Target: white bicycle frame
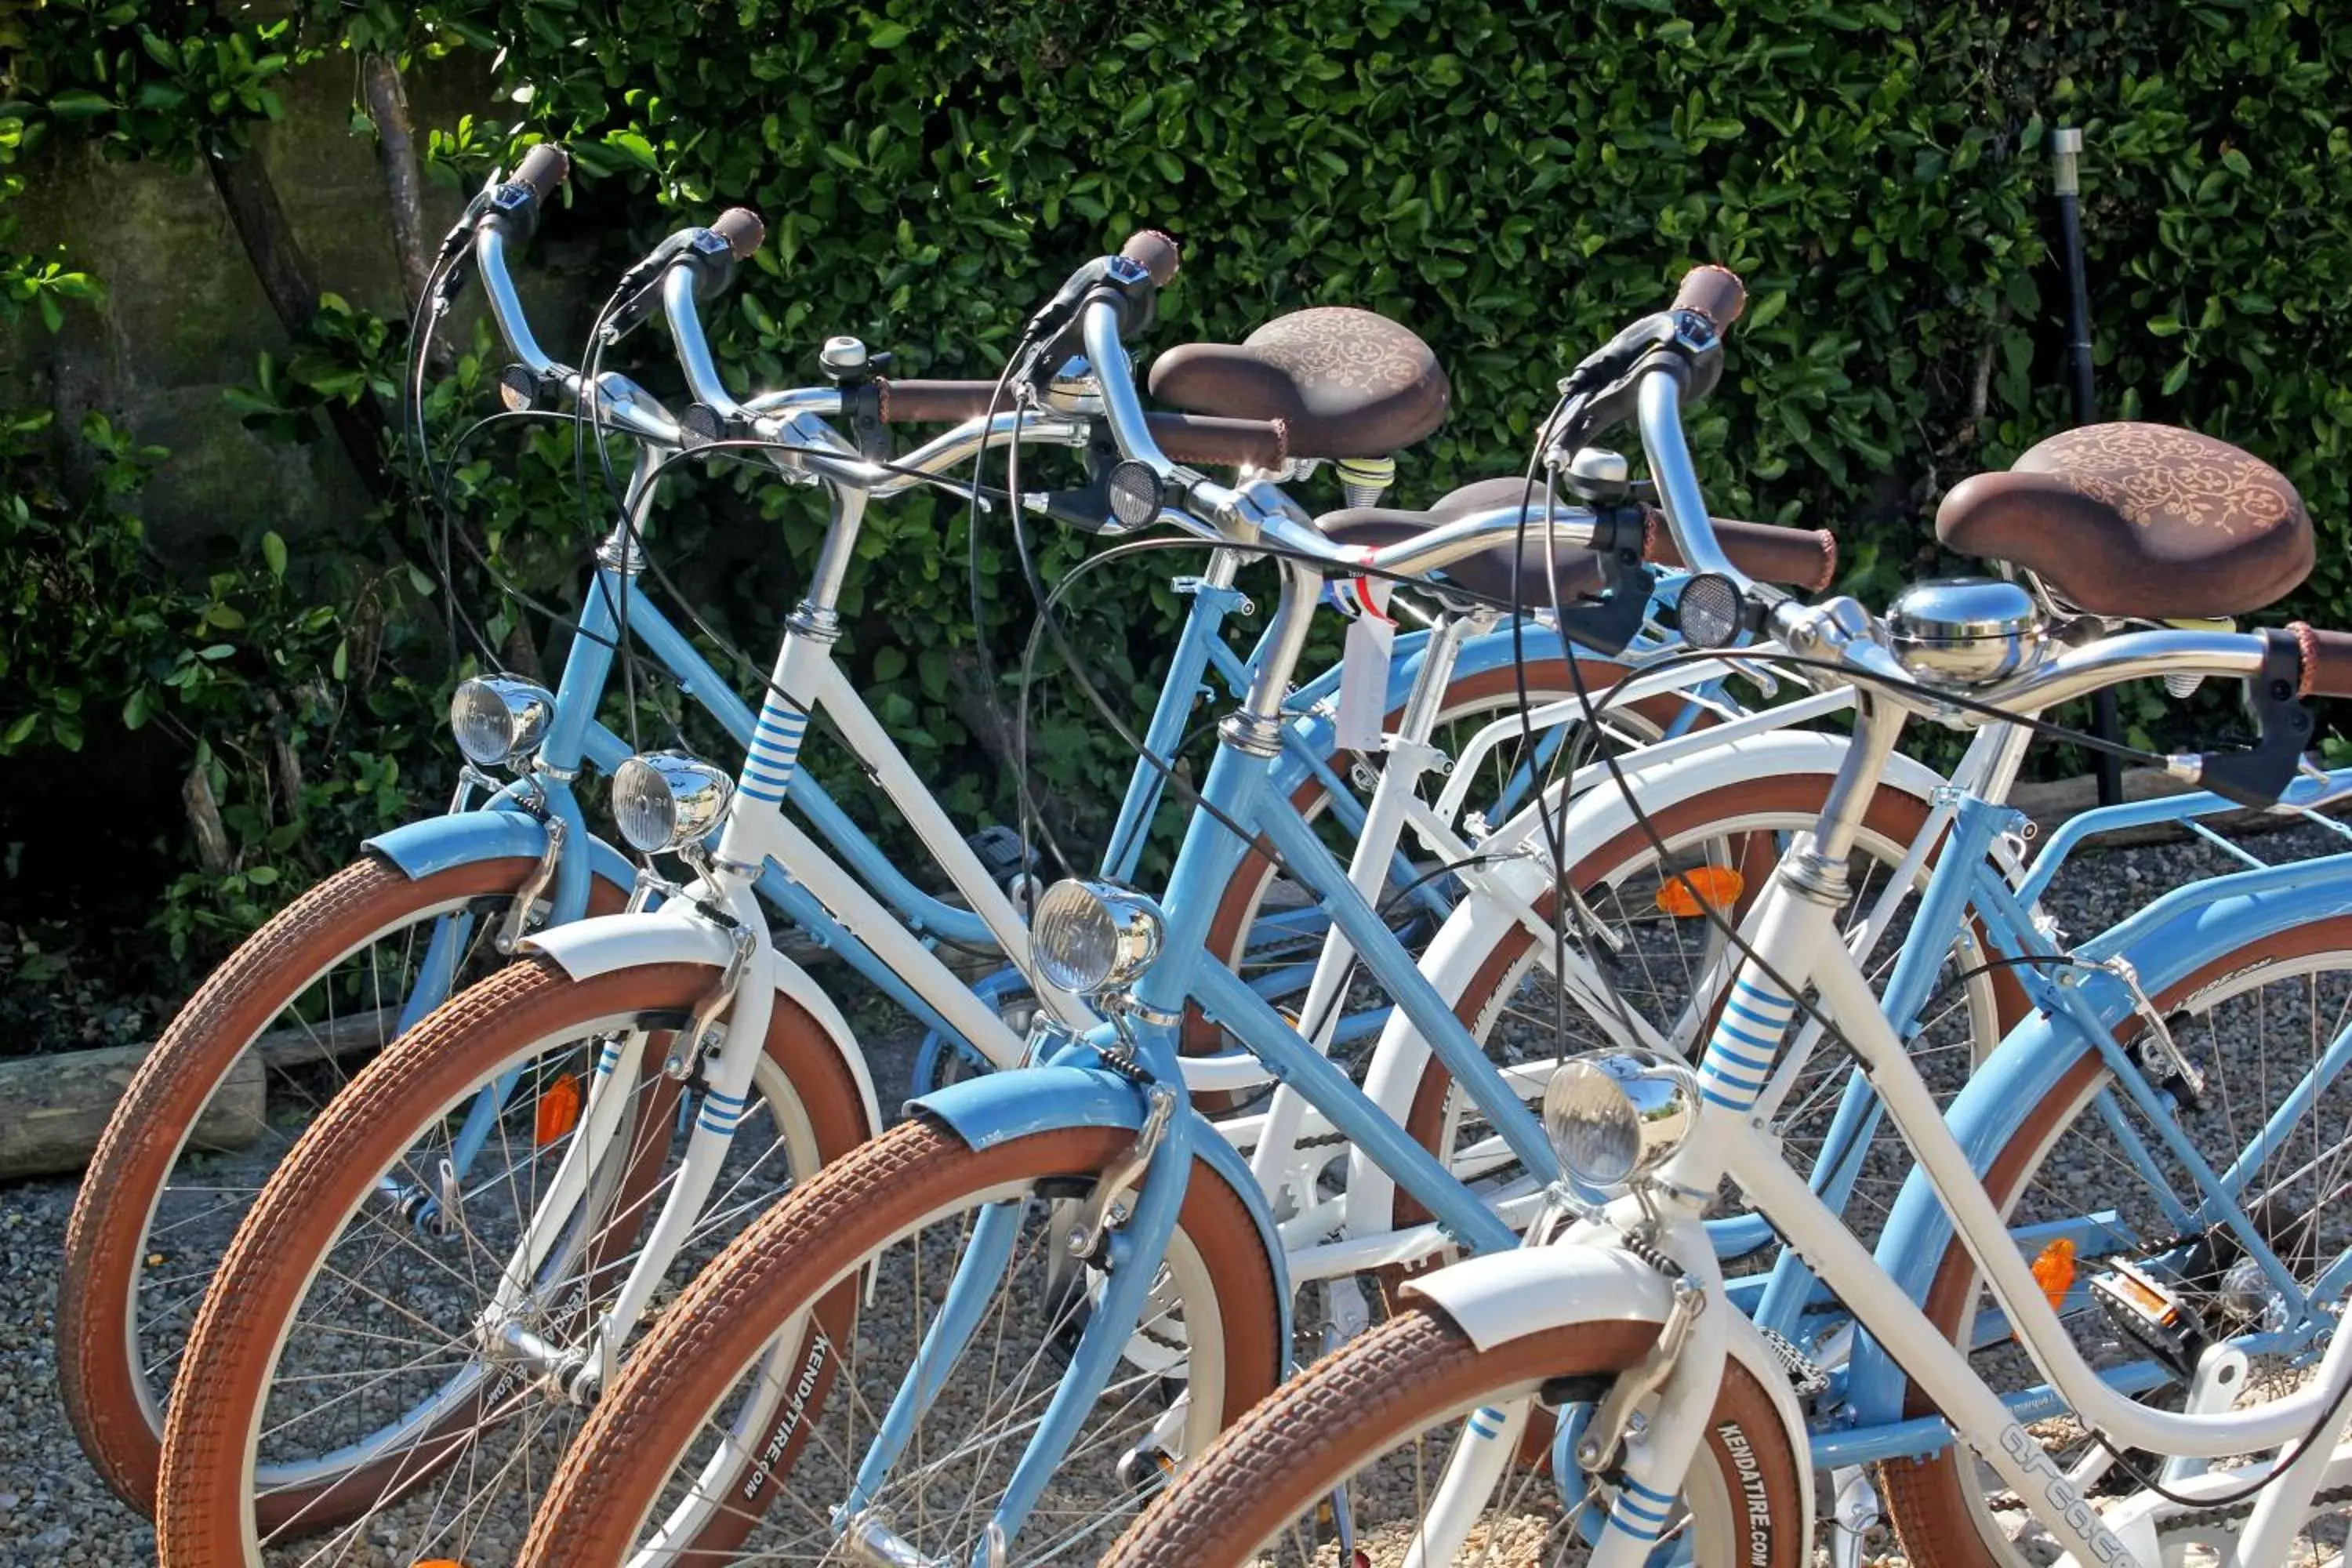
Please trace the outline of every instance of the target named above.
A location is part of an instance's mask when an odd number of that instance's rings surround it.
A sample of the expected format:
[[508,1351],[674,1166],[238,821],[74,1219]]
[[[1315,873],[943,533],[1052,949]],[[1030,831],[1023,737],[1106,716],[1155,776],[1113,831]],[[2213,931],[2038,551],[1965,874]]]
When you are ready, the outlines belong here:
[[[1539,936],[1538,963],[1553,967],[1552,927],[1533,902],[1549,884],[1537,836],[1548,812],[1570,843],[1609,842],[1633,816],[1614,788],[1607,762],[1586,763],[1474,845],[1457,828],[1468,779],[1489,749],[1520,734],[1520,720],[1509,715],[1475,735],[1434,807],[1418,798],[1418,775],[1441,761],[1425,744],[1426,730],[1393,736],[1365,830],[1402,817],[1432,858],[1457,867],[1467,893],[1422,963],[1443,996],[1458,998],[1503,929],[1516,922]],[[1649,745],[1617,761],[1617,767],[1650,810],[1757,777],[1838,772],[1849,742],[1798,727],[1853,705],[1853,689],[1843,686]],[[1452,1244],[1433,1222],[1399,1230],[1391,1226],[1395,1180],[1370,1157],[1352,1150],[1342,1193],[1307,1205],[1280,1222],[1295,1283],[1420,1262]],[[1899,755],[1886,764],[1910,791],[1933,802],[1927,816],[1865,918],[1843,939],[1856,956],[1873,951],[1913,893],[1964,792],[1998,800],[2014,781],[2027,734],[2005,724],[1980,731],[1948,780]],[[1283,1089],[1262,1116],[1218,1124],[1244,1149],[1254,1146],[1253,1169],[1270,1199],[1307,1191],[1332,1151],[1299,1145],[1327,1129],[1299,1094]],[[1573,944],[1559,981],[1612,1043],[1688,1054],[1689,1033],[1711,1010],[1689,1006],[1678,1029],[1662,1038],[1647,1020],[1607,1005],[1607,982]],[[1391,1017],[1366,1073],[1366,1093],[1402,1123],[1431,1052],[1401,1013]],[[1607,701],[1619,709],[1730,672],[1731,661],[1696,661],[1628,677]],[[1544,1192],[1530,1179],[1494,1194],[1491,1200],[1510,1223],[1523,1229],[1543,1205]],[[1458,1152],[1455,1173],[1468,1182],[1513,1158],[1498,1135]],[[1336,930],[1327,941],[1305,1016],[1320,1017],[1315,1004],[1352,956]],[[1529,1062],[1506,1071],[1526,1099],[1538,1098],[1558,1063]],[[1530,713],[1531,725],[1585,721],[1584,704],[1566,700]],[[1351,864],[1359,890],[1374,897],[1388,860]],[[1696,978],[1694,994],[1711,998],[1728,978],[1721,962]],[[2014,879],[2025,872],[2020,847],[2000,846],[2004,870]],[[1769,1118],[1792,1085],[1784,1082],[1759,1110]],[[1810,1048],[1820,1026],[1809,1025],[1800,1047]]]
[[[2078,1416],[2118,1446],[2191,1459],[2262,1453],[2304,1439],[2352,1368],[2352,1335],[2330,1342],[2314,1380],[2290,1396],[2248,1410],[2176,1414],[2138,1403],[2105,1384],[2073,1343],[1837,929],[1828,868],[1838,865],[1893,739],[1874,744],[1858,738],[1835,804],[1818,832],[1795,842],[1742,931],[1756,952],[1736,969],[1733,996],[1743,1016],[1718,1023],[1701,1071],[1706,1092],[1695,1129],[1643,1195],[1611,1205],[1611,1224],[1580,1224],[1559,1246],[1613,1246],[1615,1231],[1654,1215],[1663,1244],[1706,1300],[1644,1431],[1626,1440],[1624,1476],[1652,1495],[1675,1496],[1697,1454],[1724,1372],[1725,1338],[1706,1326],[1734,1316],[1701,1221],[1706,1205],[1727,1176],[1921,1389],[1962,1440],[1984,1460],[2077,1563],[2113,1566],[2155,1561],[2161,1500],[2142,1492],[2103,1517],[1927,1317],[1784,1159],[1758,1106],[1802,1069],[1809,1045],[1786,1046],[1797,1008],[1769,973],[1818,996],[1820,1008],[1868,1072],[1875,1093],[1948,1211],[1957,1233],[2036,1367]],[[2242,1568],[2269,1568],[2280,1562],[2317,1488],[2352,1482],[2352,1447],[2341,1442],[2352,1412],[2349,1400],[2257,1500],[2235,1558]],[[1427,1533],[1433,1546],[1461,1540],[1509,1456],[1507,1447],[1467,1432],[1455,1449]],[[1595,1568],[1633,1568],[1654,1551],[1655,1524],[1624,1510],[1623,1489],[1591,1559]],[[1516,1332],[1609,1314],[1612,1303],[1587,1299],[1538,1318],[1536,1297],[1518,1292]],[[2190,1499],[2231,1493],[2263,1470],[2256,1467],[2175,1475],[2169,1489]],[[1425,1292],[1442,1303],[1477,1286],[1446,1287],[1439,1275]],[[1490,1336],[1511,1337],[1490,1307],[1483,1325]],[[1794,1436],[1801,1464],[1809,1468],[1801,1431]]]

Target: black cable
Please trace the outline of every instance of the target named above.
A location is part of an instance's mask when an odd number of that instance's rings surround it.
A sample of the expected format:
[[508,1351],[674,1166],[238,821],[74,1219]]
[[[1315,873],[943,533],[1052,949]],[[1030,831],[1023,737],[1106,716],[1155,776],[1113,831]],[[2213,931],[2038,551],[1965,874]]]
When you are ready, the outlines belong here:
[[416,303],[402,386],[401,445],[414,444],[408,454],[412,494],[429,498],[440,512],[440,550],[434,562],[444,593],[445,634],[453,652],[459,647],[457,629],[462,619],[467,633],[493,667],[498,662],[484,630],[461,611],[450,543],[454,513],[447,492],[433,483],[433,468],[425,408],[425,376],[431,345],[444,313],[441,288],[444,280],[464,252],[454,251],[437,257],[427,275]]
[[[1033,819],[1048,852],[1066,878],[1078,873],[1035,804],[1027,782],[1029,775],[1029,711],[1024,700],[1015,707],[1013,744],[1016,774],[1022,782],[1018,795],[1021,805],[1021,865],[1026,869],[1032,854],[1029,836]],[[1020,505],[1019,468],[1020,437],[1025,416],[1025,404],[1016,397],[1013,412],[1013,429],[1005,451],[1006,488],[1013,498],[1012,510],[1017,514]],[[1014,528],[1016,546],[1022,550],[1024,570],[1027,566],[1024,531],[1016,517]]]
[[[1560,426],[1573,418],[1575,400],[1563,395],[1539,429],[1525,473],[1510,574],[1512,660],[1522,741],[1531,758],[1537,747],[1527,674],[1523,578],[1531,502],[1544,455],[1552,449]],[[1557,750],[1544,773],[1535,781],[1538,820],[1555,868],[1556,902],[1565,907],[1570,921],[1560,921],[1557,908],[1551,921],[1554,949],[1553,1005],[1555,1040],[1567,1039],[1567,933],[1572,921],[1587,951],[1594,951],[1594,931],[1578,890],[1568,887],[1564,800],[1556,818],[1549,805],[1551,776],[1561,753]],[[1587,718],[1586,736],[1597,736],[1599,729],[1559,592],[1555,535],[1556,514],[1552,486],[1545,481],[1544,550],[1545,574],[1561,649],[1574,691]],[[1626,1038],[1638,1038],[1639,1031],[1630,1007],[1616,986],[1604,989]]]
[[[604,412],[601,382],[602,359],[606,347],[605,325],[621,303],[621,289],[616,287],[593,319],[573,410],[573,465],[583,521],[594,528],[586,465],[587,436],[593,428],[609,490],[611,472],[604,441]],[[642,750],[636,710],[637,692],[635,661],[627,625],[627,598],[624,595],[615,605],[607,597],[616,623],[616,647],[623,670],[625,704],[628,720],[628,742],[633,752]],[[634,509],[624,495],[618,502],[625,554],[623,569],[646,557],[636,536]],[[592,574],[592,591],[603,595],[609,593],[601,573]]]

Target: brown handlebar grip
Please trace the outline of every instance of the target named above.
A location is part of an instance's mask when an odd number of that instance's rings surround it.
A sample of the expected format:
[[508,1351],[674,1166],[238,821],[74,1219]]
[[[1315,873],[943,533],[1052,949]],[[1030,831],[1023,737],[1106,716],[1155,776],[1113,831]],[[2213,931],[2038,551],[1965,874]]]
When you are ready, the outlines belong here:
[[540,202],[545,203],[568,177],[571,161],[563,148],[552,142],[541,142],[527,150],[511,178],[530,188]]
[[737,261],[747,260],[759,250],[765,238],[764,224],[758,215],[748,208],[738,206],[726,210],[709,226],[712,231],[726,240]]
[[2336,698],[2352,697],[2352,633],[2323,630],[2297,621],[2285,628],[2296,644],[2302,658],[2297,695]]
[[1268,470],[1282,467],[1287,457],[1287,429],[1283,421],[1233,418],[1169,413],[1148,414],[1147,422],[1154,440],[1168,457],[1181,462],[1202,465],[1247,467]]
[[1148,229],[1139,231],[1129,238],[1121,247],[1120,255],[1143,266],[1158,286],[1165,287],[1177,273],[1180,262],[1179,247],[1172,238],[1161,231]]
[[[1827,531],[1810,531],[1717,518],[1711,526],[1721,549],[1735,567],[1753,579],[1817,593],[1827,588],[1834,579],[1839,560],[1836,538]],[[1685,565],[1662,517],[1654,512],[1650,515],[1645,559],[1673,568]]]
[[1708,317],[1718,329],[1727,329],[1738,319],[1745,306],[1746,291],[1738,277],[1728,268],[1714,264],[1701,264],[1684,276],[1674,300],[1674,308],[1695,310]]
[[1014,403],[1009,387],[1000,395],[998,383],[984,381],[877,379],[880,418],[886,422],[954,424],[986,414],[992,401],[1003,410],[1011,411]]

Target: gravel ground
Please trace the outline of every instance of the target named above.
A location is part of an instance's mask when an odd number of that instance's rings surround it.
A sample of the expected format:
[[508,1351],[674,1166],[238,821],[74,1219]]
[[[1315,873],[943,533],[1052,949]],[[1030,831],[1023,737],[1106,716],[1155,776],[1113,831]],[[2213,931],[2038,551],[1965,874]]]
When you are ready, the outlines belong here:
[[[0,1568],[131,1564],[152,1561],[152,1528],[108,1493],[79,1454],[57,1397],[52,1342],[57,1260],[75,1188],[71,1181],[39,1181],[0,1187]],[[2193,842],[2137,847],[2080,857],[2050,900],[2064,928],[2079,936],[2097,930],[2182,880],[2231,869],[2235,862],[2212,846]],[[2303,827],[2263,837],[2255,847],[2266,858],[2284,859],[2336,851],[2345,840],[2322,828]],[[895,1102],[913,1042],[896,1038],[878,1047],[877,1077],[885,1105]]]

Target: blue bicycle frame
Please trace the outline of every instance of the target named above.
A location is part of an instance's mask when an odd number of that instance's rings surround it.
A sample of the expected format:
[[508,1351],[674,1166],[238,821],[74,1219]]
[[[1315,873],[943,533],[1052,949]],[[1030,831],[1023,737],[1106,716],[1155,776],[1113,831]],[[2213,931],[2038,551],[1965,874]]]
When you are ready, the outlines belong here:
[[[1476,1252],[1518,1245],[1516,1234],[1205,947],[1209,912],[1244,848],[1218,813],[1264,833],[1527,1171],[1547,1183],[1559,1173],[1538,1121],[1414,966],[1412,957],[1355,894],[1334,858],[1285,800],[1265,798],[1274,758],[1244,749],[1228,726],[1165,896],[1162,955],[1137,984],[1129,1022],[1062,1045],[1041,1059],[1064,1072],[1037,1083],[1011,1127],[1003,1097],[940,1092],[917,1103],[977,1146],[1056,1123],[1052,1099],[1137,1094],[1182,1082],[1168,1020],[1193,1001],[1410,1192],[1450,1238]],[[2017,814],[1973,798],[1963,800],[1885,994],[1891,1015],[1911,1028],[1952,941],[1973,913],[1994,949],[2008,957],[2056,955],[2029,910],[2066,850],[2100,830],[2230,809],[2220,796],[2193,795],[2085,814],[2062,834],[2021,888],[2010,885],[1987,851]],[[1172,1230],[1194,1151],[1219,1136],[1205,1120],[1179,1106],[1154,1148],[1131,1218],[1117,1237],[1113,1274],[994,1513],[1006,1540],[1015,1534],[1111,1373]],[[848,1502],[853,1512],[876,1496],[1002,1275],[1015,1215],[1008,1212],[977,1230],[910,1380],[877,1429]],[[2226,1174],[2207,1173],[2176,1133],[2165,1152],[2202,1175],[2203,1205],[2182,1224],[2221,1223],[2259,1247],[2231,1184],[2302,1105],[2352,1058],[2352,1031],[2347,1031]],[[2184,889],[2158,908],[2232,898],[2252,881],[2352,907],[2352,855]],[[1854,1075],[1813,1178],[1833,1205],[1849,1192],[1878,1116],[1865,1079]],[[1826,1465],[1933,1450],[1949,1438],[1938,1422],[1823,1432],[1817,1458]],[[1814,1289],[1801,1261],[1787,1254],[1744,1298],[1766,1324],[1797,1326]],[[2021,1056],[2014,1042],[1992,1058],[2001,1068],[1970,1083],[1963,1100],[1978,1107],[2032,1104],[2007,1071]],[[2093,1016],[2081,986],[2061,984],[2025,963],[2035,1002],[2080,1030]],[[1916,1176],[1885,1243],[1891,1258],[1934,1260],[1942,1249],[1921,1245],[1932,1220],[1914,1219]],[[2088,1036],[2117,1068],[2119,1084],[2146,1110],[2159,1110],[2156,1091],[2113,1040],[2112,1019]],[[2094,1215],[2073,1223],[2092,1253],[2129,1244]],[[2203,957],[2241,943],[2240,929],[2200,929]],[[1852,1405],[1862,1408],[1870,1378],[1885,1374],[1858,1353]],[[2170,973],[2194,962],[2166,948],[2151,971]],[[2325,1277],[2327,1290],[2352,1281],[2352,1258]],[[2298,785],[2286,804],[2311,798],[2323,785]]]

